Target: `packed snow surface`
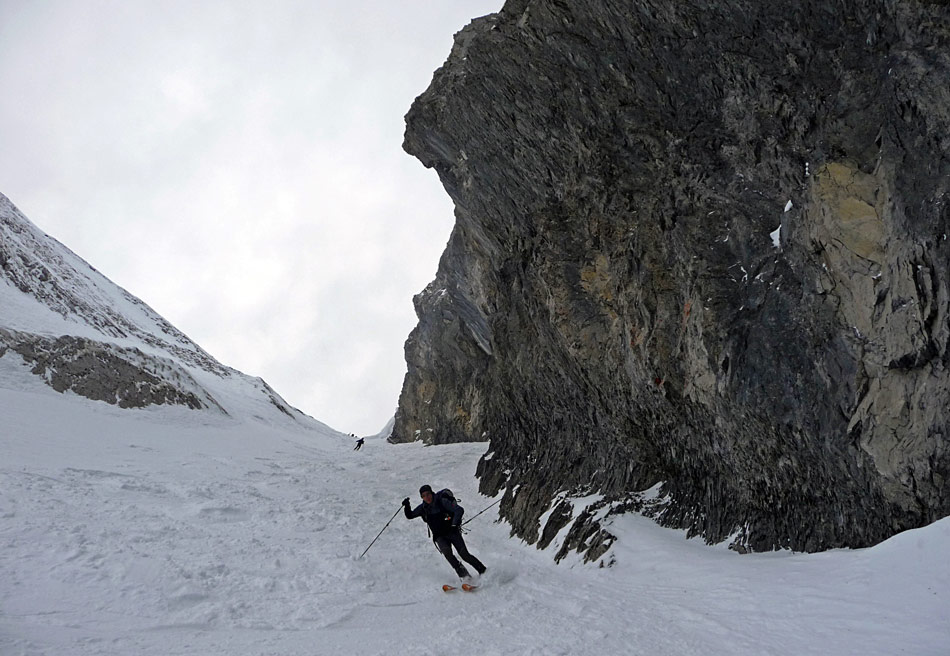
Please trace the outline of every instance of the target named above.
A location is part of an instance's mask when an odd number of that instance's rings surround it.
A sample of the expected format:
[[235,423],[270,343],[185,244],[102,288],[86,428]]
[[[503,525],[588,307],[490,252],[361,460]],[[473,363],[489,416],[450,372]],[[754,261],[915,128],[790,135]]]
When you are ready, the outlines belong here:
[[[476,593],[442,593],[440,586],[457,579],[433,546],[420,520],[406,521],[399,508],[402,497],[416,498],[421,483],[453,488],[470,518],[494,500],[479,495],[472,471],[486,444],[440,446],[391,445],[376,437],[354,452],[352,440],[330,430],[162,407],[131,411],[51,391],[9,353],[0,362],[0,655],[228,655],[400,654],[729,655],[841,654],[937,656],[950,654],[950,519],[899,535],[875,548],[808,555],[788,553],[741,555],[696,541],[633,514],[614,521],[616,565],[604,569],[572,559],[555,566],[551,555],[510,537],[493,508],[468,524],[467,544],[489,568]],[[395,518],[365,557],[357,557],[395,514]]]

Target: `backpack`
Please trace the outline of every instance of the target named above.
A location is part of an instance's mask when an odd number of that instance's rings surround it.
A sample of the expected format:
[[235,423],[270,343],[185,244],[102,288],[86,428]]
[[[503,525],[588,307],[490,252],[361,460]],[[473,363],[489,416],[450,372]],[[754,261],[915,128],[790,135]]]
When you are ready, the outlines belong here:
[[[456,509],[458,509],[460,519],[465,510],[458,504],[458,500],[450,489],[444,488],[433,495],[433,505],[442,511],[441,519],[442,523],[448,523],[452,518]],[[426,518],[428,533],[431,537],[433,530],[428,519]]]
[[454,514],[457,507],[459,511],[459,520],[465,512],[465,508],[459,505],[459,500],[455,498],[455,493],[447,487],[435,493],[432,500],[433,503],[438,504],[438,507],[450,514]]
[[464,512],[464,510],[458,505],[458,501],[452,491],[448,488],[444,488],[434,495],[434,502],[438,504],[444,510],[450,513],[454,513],[455,508],[458,507]]

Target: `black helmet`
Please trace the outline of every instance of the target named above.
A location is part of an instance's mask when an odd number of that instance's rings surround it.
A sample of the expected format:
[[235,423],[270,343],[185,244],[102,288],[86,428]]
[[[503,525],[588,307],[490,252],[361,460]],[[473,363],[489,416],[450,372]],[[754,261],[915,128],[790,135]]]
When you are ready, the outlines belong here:
[[420,495],[426,492],[431,493],[432,493],[432,489],[430,485],[426,484],[420,487],[419,491]]

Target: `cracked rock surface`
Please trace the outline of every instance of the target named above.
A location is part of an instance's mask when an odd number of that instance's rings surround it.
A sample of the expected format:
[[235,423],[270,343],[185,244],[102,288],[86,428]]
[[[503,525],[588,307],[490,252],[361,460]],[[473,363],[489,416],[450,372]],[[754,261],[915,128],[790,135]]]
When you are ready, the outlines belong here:
[[[559,545],[597,558],[613,538],[602,520],[615,510],[640,509],[664,523],[741,550],[859,548],[950,514],[948,307],[950,299],[950,8],[945,2],[858,0],[846,3],[665,0],[611,1],[510,0],[499,13],[476,20],[457,35],[452,54],[408,113],[405,149],[437,173],[455,204],[455,226],[433,282],[415,300],[419,323],[405,344],[408,368],[391,440],[490,441],[478,470],[483,493],[506,492],[500,510],[518,536],[548,545],[562,528],[569,534]],[[574,509],[565,499],[597,494],[601,501]]]

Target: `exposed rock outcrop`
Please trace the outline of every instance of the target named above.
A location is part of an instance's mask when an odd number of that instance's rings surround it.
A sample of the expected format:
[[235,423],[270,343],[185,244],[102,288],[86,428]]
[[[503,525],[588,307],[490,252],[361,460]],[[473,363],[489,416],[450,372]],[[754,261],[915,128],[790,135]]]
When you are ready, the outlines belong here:
[[124,408],[139,408],[151,405],[183,405],[193,409],[213,407],[222,412],[223,410],[182,367],[172,360],[146,355],[140,350],[119,347],[115,345],[72,336],[53,338],[14,332],[0,329],[0,358],[9,350],[20,355],[31,368],[32,373],[42,377],[52,388],[61,393],[68,390],[89,399],[103,401]]
[[[455,204],[456,223],[433,283],[415,299],[419,323],[406,344],[408,368],[391,440],[442,442],[489,439],[491,448],[477,469],[484,493],[507,490],[500,508],[516,535],[548,545],[559,530],[569,531],[560,544],[598,558],[613,539],[600,520],[615,509],[638,508],[714,542],[730,539],[736,549],[819,549],[867,545],[950,514],[948,324],[950,245],[950,8],[946,3],[882,0],[781,2],[650,0],[635,3],[510,0],[499,13],[475,21],[457,35],[452,54],[408,113],[405,149],[436,171]],[[566,497],[603,494],[604,500],[576,515]]]

